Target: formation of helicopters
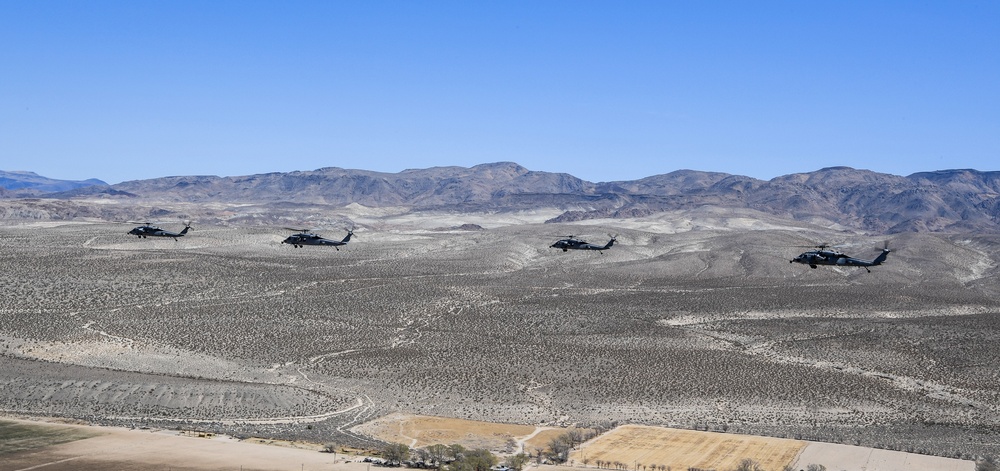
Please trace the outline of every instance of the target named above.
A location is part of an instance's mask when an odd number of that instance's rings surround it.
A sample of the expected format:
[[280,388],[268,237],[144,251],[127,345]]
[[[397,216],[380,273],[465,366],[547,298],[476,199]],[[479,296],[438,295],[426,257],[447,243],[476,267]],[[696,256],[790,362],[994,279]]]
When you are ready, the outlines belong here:
[[[831,245],[825,243],[813,246],[806,246],[815,249],[802,253],[788,262],[808,265],[814,269],[821,265],[830,266],[845,266],[862,267],[870,273],[870,267],[882,265],[891,251],[886,242],[879,255],[872,260],[868,260],[852,257],[834,249]],[[281,244],[289,244],[296,248],[301,248],[307,245],[320,246],[331,246],[339,251],[339,247],[347,244],[354,235],[354,229],[347,229],[347,235],[341,240],[323,238],[307,229],[289,228],[284,229],[296,232],[283,240]],[[597,251],[602,254],[604,250],[610,250],[617,240],[617,236],[611,236],[610,240],[604,245],[591,244],[570,234],[554,243],[549,247],[559,249],[565,252],[572,250],[584,250]],[[190,221],[185,221],[183,229],[179,232],[173,232],[162,229],[148,222],[144,222],[127,233],[133,235],[139,238],[156,237],[169,237],[175,240],[186,235],[191,228]]]

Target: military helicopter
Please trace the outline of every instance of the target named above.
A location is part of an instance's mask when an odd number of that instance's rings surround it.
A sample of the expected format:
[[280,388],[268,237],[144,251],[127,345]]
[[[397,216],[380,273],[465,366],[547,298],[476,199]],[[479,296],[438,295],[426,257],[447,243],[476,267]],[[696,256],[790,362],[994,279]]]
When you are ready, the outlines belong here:
[[819,265],[849,266],[864,267],[870,274],[870,270],[868,267],[881,265],[886,260],[887,256],[891,251],[888,247],[888,242],[886,242],[881,250],[881,253],[873,260],[865,260],[852,257],[836,250],[827,250],[832,248],[827,244],[821,244],[814,246],[807,246],[817,249],[802,253],[789,262],[806,264],[815,269]]
[[183,230],[179,232],[173,232],[162,229],[148,222],[135,222],[129,221],[133,223],[143,224],[134,228],[127,233],[130,235],[135,235],[139,238],[146,238],[150,236],[157,237],[171,237],[176,241],[178,237],[183,237],[191,228],[190,221],[184,221],[185,226]]
[[551,245],[550,248],[555,248],[560,249],[565,252],[569,250],[595,250],[602,254],[604,250],[610,249],[616,241],[616,236],[612,236],[608,243],[603,246],[588,243],[584,240],[576,239],[574,235],[569,235]]
[[307,229],[287,228],[286,226],[286,230],[296,231],[297,233],[286,238],[282,243],[292,245],[296,248],[300,248],[305,245],[334,246],[339,252],[339,246],[346,245],[350,240],[353,235],[353,229],[349,229],[346,237],[339,241],[324,238],[311,232]]

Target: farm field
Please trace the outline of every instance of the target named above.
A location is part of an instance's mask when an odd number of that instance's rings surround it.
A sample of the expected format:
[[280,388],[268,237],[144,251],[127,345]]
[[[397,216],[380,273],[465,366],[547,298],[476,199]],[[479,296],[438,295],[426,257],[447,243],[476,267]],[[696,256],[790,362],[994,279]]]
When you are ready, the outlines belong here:
[[645,426],[625,425],[594,439],[570,454],[574,462],[589,465],[604,463],[604,468],[613,468],[606,463],[618,463],[650,470],[671,469],[686,470],[691,468],[724,470],[736,469],[742,460],[750,458],[766,470],[782,470],[786,465],[794,469],[805,469],[812,464],[821,464],[830,469],[848,469],[888,471],[973,471],[975,463],[971,461],[855,446],[713,432],[705,432]]
[[0,471],[39,469],[50,471],[105,471],[115,469],[149,471],[169,469],[193,471],[231,469],[250,471],[280,470],[284,469],[362,471],[367,467],[361,463],[350,463],[342,456],[338,459],[331,454],[318,452],[318,446],[309,449],[264,445],[238,441],[227,437],[208,437],[192,435],[181,435],[176,432],[131,430],[121,428],[39,423],[19,421],[3,421],[4,429],[14,426],[31,431],[36,436],[49,437],[57,435],[74,439],[53,441],[46,446],[19,451],[0,452]]
[[[863,446],[965,459],[999,452],[1000,380],[993,370],[1000,348],[997,236],[904,234],[891,241],[898,248],[884,265],[872,270],[836,268],[814,270],[787,262],[800,250],[788,247],[844,236],[814,228],[761,225],[759,230],[720,220],[692,231],[670,217],[578,226],[515,222],[473,231],[447,229],[465,222],[459,214],[437,219],[362,220],[354,241],[340,249],[281,246],[285,231],[262,227],[201,226],[180,241],[129,238],[121,225],[102,223],[0,225],[0,251],[8,267],[0,275],[5,292],[0,305],[0,411],[12,414],[74,418],[96,424],[202,430],[242,437],[256,436],[362,445],[378,442],[355,427],[392,413],[453,418],[536,427],[592,427],[606,430],[626,423]],[[616,233],[620,243],[604,254],[548,249],[558,234],[584,233],[594,240]],[[882,241],[856,237],[858,255]],[[423,439],[403,430],[402,439]]]
[[797,440],[737,435],[714,432],[703,432],[644,426],[627,425],[618,428],[589,442],[571,455],[572,460],[582,463],[620,463],[631,468],[658,470],[667,468],[685,470],[690,468],[723,470],[736,468],[742,460],[749,458],[758,462],[764,469],[779,470],[792,463],[807,443]]
[[[103,470],[118,467],[137,470],[170,468],[190,470],[240,468],[247,470],[288,469],[290,463],[299,463],[301,469],[356,471],[369,468],[360,455],[320,453],[322,445],[305,442],[294,442],[275,445],[269,440],[256,439],[243,441],[208,434],[74,425],[13,419],[0,421],[0,471],[14,471],[41,466],[53,470]],[[789,462],[789,452],[800,450],[791,462],[793,469],[805,469],[809,464],[822,463],[830,469],[863,469],[885,471],[973,471],[975,464],[970,461],[843,445],[642,426],[622,426],[585,444],[572,453],[570,465],[550,466],[532,464],[530,469],[608,469],[615,463],[626,463],[646,469],[686,469],[690,466],[717,466],[703,469],[732,469],[741,459],[749,457],[768,469],[779,469]],[[396,441],[392,425],[418,435],[428,430],[447,443],[457,443],[467,447],[476,447],[499,435],[534,429],[529,436],[518,438],[529,446],[544,446],[544,441],[536,442],[540,432],[563,432],[558,428],[538,428],[434,417],[419,417],[393,414],[364,425],[381,440]],[[596,457],[587,460],[587,452]]]
[[39,426],[34,424],[4,420],[0,420],[0,456],[46,447],[56,444],[74,441],[91,437],[100,433],[95,430],[86,428],[74,427]]

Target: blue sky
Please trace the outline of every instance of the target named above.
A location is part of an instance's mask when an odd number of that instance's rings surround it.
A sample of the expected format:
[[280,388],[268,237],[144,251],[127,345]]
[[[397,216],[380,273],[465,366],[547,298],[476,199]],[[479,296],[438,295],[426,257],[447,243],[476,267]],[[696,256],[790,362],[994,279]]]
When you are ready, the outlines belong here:
[[532,170],[566,172],[591,181],[634,179],[681,169],[718,171],[764,178],[840,165],[898,174],[953,168],[1000,170],[1000,1],[933,2],[573,1],[288,1],[40,1],[0,2],[0,170],[28,170],[61,179],[99,178],[111,182],[171,175],[238,175],[336,166],[394,172],[409,168],[515,161]]

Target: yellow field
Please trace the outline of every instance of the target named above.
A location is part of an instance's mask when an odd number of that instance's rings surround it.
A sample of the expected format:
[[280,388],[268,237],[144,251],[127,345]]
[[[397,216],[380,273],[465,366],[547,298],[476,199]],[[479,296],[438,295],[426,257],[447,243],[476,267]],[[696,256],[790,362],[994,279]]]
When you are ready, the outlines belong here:
[[586,461],[588,467],[597,467],[597,461],[622,463],[633,471],[637,465],[640,470],[650,471],[670,468],[674,471],[686,470],[691,468],[725,470],[735,468],[740,461],[747,458],[757,461],[767,471],[781,470],[785,465],[790,465],[807,443],[802,441],[711,432],[704,432],[646,426],[624,425],[587,443],[579,449],[571,453],[570,458],[578,467]]

